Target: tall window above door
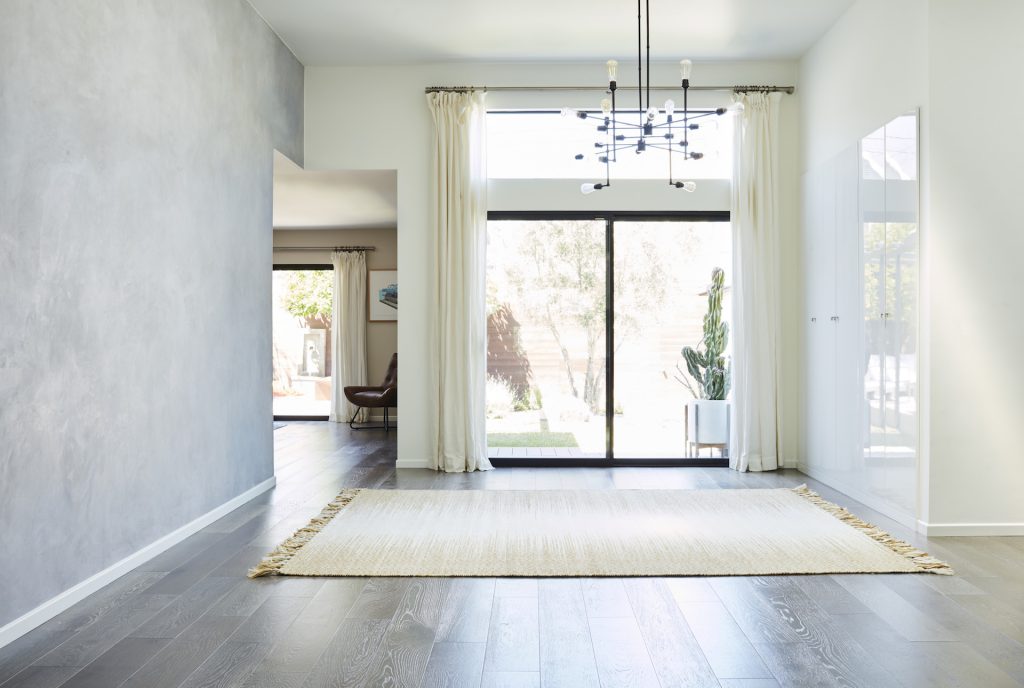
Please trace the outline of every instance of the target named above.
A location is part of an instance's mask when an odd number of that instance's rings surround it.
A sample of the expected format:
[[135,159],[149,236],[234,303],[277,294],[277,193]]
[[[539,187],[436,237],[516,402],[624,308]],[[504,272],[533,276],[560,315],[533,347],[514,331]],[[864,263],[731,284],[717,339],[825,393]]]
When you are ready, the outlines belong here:
[[[595,128],[596,120],[562,116],[558,110],[492,110],[487,114],[488,175],[493,179],[604,179],[605,170],[595,154],[595,143],[605,139]],[[699,136],[700,148],[706,157],[697,161],[673,160],[673,170],[678,178],[730,180],[732,173],[732,118],[727,116],[702,121]],[[667,179],[668,153],[651,149],[639,155],[634,153],[622,154],[612,166],[612,179],[633,179],[656,180]],[[585,155],[581,161],[573,157],[578,153]]]

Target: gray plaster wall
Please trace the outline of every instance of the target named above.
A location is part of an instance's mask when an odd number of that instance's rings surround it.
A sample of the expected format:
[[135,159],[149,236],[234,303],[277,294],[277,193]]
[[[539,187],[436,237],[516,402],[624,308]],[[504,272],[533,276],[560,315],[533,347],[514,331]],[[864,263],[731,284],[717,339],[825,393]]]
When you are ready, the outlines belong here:
[[272,240],[272,149],[302,163],[303,67],[244,0],[0,0],[0,548],[7,563],[0,581],[0,626],[272,476],[270,284]]

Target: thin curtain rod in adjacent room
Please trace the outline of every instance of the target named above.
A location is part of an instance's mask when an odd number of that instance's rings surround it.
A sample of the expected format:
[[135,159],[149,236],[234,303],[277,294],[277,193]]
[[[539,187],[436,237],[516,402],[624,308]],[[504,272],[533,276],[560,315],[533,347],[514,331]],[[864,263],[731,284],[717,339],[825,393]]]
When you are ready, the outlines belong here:
[[343,252],[348,251],[352,252],[359,251],[376,251],[375,247],[369,246],[338,246],[332,247],[328,246],[326,247],[273,247],[274,252],[282,251],[341,251]]
[[[451,86],[432,86],[424,88],[426,93],[439,92],[468,92],[479,91],[490,92],[509,91],[532,92],[555,91],[577,91],[606,92],[609,88],[605,85],[599,86]],[[753,85],[737,85],[735,86],[690,86],[690,91],[725,91],[738,93],[747,92],[782,92],[788,94],[794,94],[795,86]],[[672,91],[679,90],[679,85],[672,86],[650,87],[655,91]],[[638,90],[637,86],[619,86],[618,90],[623,91]]]

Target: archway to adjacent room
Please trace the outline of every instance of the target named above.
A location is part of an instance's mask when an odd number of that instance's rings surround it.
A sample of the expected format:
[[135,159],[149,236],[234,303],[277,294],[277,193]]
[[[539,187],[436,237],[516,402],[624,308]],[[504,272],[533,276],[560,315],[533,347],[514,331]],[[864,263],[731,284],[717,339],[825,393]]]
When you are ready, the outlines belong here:
[[[333,322],[332,305],[335,299],[335,278],[331,257],[335,250],[359,251],[366,255],[366,313],[365,317],[366,385],[379,384],[397,347],[397,172],[393,170],[305,170],[277,152],[275,156],[272,303],[273,412],[275,420],[329,420],[336,385],[334,339],[345,335],[346,323]],[[373,423],[382,409],[375,409],[367,420]]]

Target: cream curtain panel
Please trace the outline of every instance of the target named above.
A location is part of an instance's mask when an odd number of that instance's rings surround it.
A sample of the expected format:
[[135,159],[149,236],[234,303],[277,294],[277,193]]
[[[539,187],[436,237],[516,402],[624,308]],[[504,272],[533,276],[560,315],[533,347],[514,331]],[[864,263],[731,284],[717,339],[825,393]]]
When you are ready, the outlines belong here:
[[[366,257],[362,251],[341,252],[335,251],[331,257],[334,279],[331,332],[332,374],[332,391],[330,420],[341,423],[351,419],[356,409],[344,396],[343,387],[367,384],[366,332],[367,286]],[[364,408],[355,420],[359,422],[365,421],[367,413]]]
[[486,189],[487,185],[484,93],[435,92],[426,95],[434,123],[432,189],[434,204],[432,221],[435,275],[433,290],[433,321],[429,339],[430,366],[432,375],[431,462],[436,471],[457,472],[492,469],[487,457],[485,422],[486,324],[485,297]]
[[737,471],[767,471],[779,468],[779,421],[778,390],[780,381],[778,347],[779,328],[778,111],[781,94],[752,92],[735,97],[743,108],[736,121],[731,213],[734,251],[733,277],[734,291],[733,312],[734,334],[733,398],[734,414],[730,452],[730,466]]

